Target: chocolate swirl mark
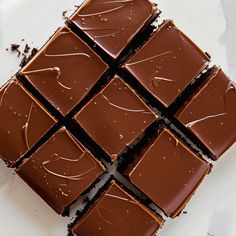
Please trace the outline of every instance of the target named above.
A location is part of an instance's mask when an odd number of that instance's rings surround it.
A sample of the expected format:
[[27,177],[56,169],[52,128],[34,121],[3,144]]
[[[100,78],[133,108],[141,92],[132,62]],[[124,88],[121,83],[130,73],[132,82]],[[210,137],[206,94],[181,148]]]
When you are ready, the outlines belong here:
[[158,77],[156,76],[152,78],[150,82],[150,85],[152,89],[156,88],[158,87],[160,82],[164,82],[171,83],[176,81],[166,78],[162,77]]
[[106,209],[102,207],[98,207],[97,210],[97,212],[99,216],[102,220],[108,224],[115,226],[117,225],[107,218],[110,218],[108,215],[112,216],[111,219],[114,220],[114,218],[117,218],[117,216],[111,212]]
[[190,128],[197,124],[206,120],[216,118],[222,116],[224,116],[228,113],[223,112],[225,113],[222,113],[214,115],[210,115],[200,119],[198,119],[187,124],[186,125],[187,128]]
[[126,198],[111,194],[106,193],[105,196],[109,197],[123,201],[131,203],[137,205],[137,203],[133,200],[128,199]]
[[111,32],[106,34],[100,35],[95,35],[93,36],[95,40],[101,38],[110,37],[110,36],[114,37],[120,33],[121,33],[121,30],[112,29],[112,28],[107,29],[101,28],[87,28],[83,27],[83,30],[87,32],[91,31],[91,32],[95,31],[93,32],[106,31],[111,31]]
[[24,75],[28,75],[37,73],[50,71],[52,72],[56,72],[57,74],[56,80],[59,85],[64,88],[70,90],[73,88],[69,87],[68,87],[60,82],[59,79],[61,75],[61,73],[60,68],[56,67],[52,67],[54,68],[48,68],[35,70],[29,71],[24,72]]
[[111,102],[110,101],[104,94],[102,94],[103,98],[112,106],[118,109],[128,112],[140,113],[149,114],[153,114],[150,112],[148,112],[142,109],[131,109],[119,106]]
[[148,61],[150,61],[156,58],[171,54],[172,52],[173,51],[168,51],[160,54],[158,54],[154,56],[150,57],[140,60],[125,64],[128,66],[132,66]]
[[58,156],[55,160],[51,160],[45,161],[42,163],[43,168],[49,173],[57,177],[74,181],[84,180],[88,174],[89,174],[97,168],[95,164],[93,164],[93,167],[79,174],[75,175],[64,175],[57,173],[52,170],[50,170],[47,166],[51,163],[56,162],[60,160],[61,160],[72,163],[77,163],[85,156],[86,152],[85,152],[77,159],[70,159],[63,157]]
[[95,12],[93,13],[84,13],[86,14],[79,13],[78,16],[81,17],[85,17],[98,16],[104,14],[110,13],[121,9],[125,7],[126,3],[130,3],[134,1],[132,0],[121,0],[119,1],[105,1],[98,4],[96,5],[109,4],[120,3],[121,5],[107,10]]
[[31,116],[33,108],[33,102],[30,107],[30,108],[29,112],[27,116],[27,120],[25,124],[22,128],[24,132],[24,137],[27,149],[29,150],[30,148],[28,136],[28,129]]

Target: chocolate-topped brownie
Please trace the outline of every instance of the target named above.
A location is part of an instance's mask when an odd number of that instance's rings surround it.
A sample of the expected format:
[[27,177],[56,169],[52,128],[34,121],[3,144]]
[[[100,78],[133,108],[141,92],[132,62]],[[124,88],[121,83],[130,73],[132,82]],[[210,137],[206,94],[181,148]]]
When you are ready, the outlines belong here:
[[62,215],[67,213],[69,206],[96,181],[101,174],[105,172],[104,168],[82,145],[79,141],[68,132],[65,128],[61,128],[58,132],[53,135],[48,141],[25,162],[17,169],[17,174],[36,192],[44,199],[46,203],[52,207],[57,213]]
[[21,73],[37,90],[44,97],[60,112],[64,115],[66,115],[87,95],[90,90],[105,72],[108,67],[101,59],[98,55],[97,55],[75,34],[67,27],[61,27],[55,34],[33,59],[29,64],[24,67]]
[[154,236],[164,223],[163,219],[159,216],[153,213],[147,208],[135,199],[129,194],[125,191],[119,185],[114,182],[112,182],[108,189],[107,189],[81,218],[74,226],[72,229],[72,235],[75,236],[104,236],[108,236],[112,235],[117,236],[129,236],[133,235],[140,236]]
[[7,84],[0,89],[0,155],[3,160],[10,166],[14,166],[16,162],[20,160],[53,126],[56,122],[55,118],[47,112],[37,100],[35,100],[31,94],[27,92],[16,78],[12,78]]
[[129,86],[125,83],[117,76],[96,96],[74,117],[77,123],[87,132],[92,139],[110,155],[111,160],[116,160],[117,156],[139,136],[157,117],[142,101]]
[[202,51],[180,30],[176,27],[172,21],[166,21],[153,35],[137,52],[124,66],[137,80],[141,85],[145,87],[148,92],[156,98],[167,108],[173,103],[178,96],[184,91],[187,86],[193,82],[196,78],[209,64],[210,58]]
[[236,84],[228,78],[222,69],[215,67],[213,71],[205,83],[185,104],[177,113],[176,116],[180,122],[184,124],[208,149],[212,153],[212,157],[216,159],[220,158],[225,151],[236,142],[236,126],[235,122],[236,118]]
[[200,183],[201,183],[203,179],[210,171],[210,165],[200,158],[192,151],[178,138],[167,129],[163,129],[148,150],[139,157],[137,157],[139,161],[134,165],[130,165],[130,166],[125,173],[131,182],[141,190],[148,197],[164,211],[167,216],[175,217],[180,213],[191,197]]
[[158,13],[156,6],[148,0],[121,0],[117,1],[95,0],[88,0],[90,1],[85,1],[71,18],[72,22],[77,26],[97,44],[106,52],[113,58],[116,59],[127,45],[139,32],[142,28],[154,19]]

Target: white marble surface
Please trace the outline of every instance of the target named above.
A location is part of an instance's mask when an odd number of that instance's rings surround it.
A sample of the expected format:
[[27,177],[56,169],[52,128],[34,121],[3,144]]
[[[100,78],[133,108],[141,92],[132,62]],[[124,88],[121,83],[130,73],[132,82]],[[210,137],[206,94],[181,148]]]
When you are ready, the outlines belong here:
[[[236,236],[236,145],[226,153],[224,158],[216,165],[212,174],[206,180],[186,208],[187,213],[172,221],[168,221],[159,236]],[[236,0],[159,0],[158,2],[163,12],[162,19],[173,18],[178,26],[182,29],[204,49],[212,55],[213,63],[222,66],[232,78],[236,79]],[[71,0],[0,0],[0,84],[2,84],[12,76],[18,69],[19,60],[15,55],[4,50],[13,42],[19,42],[23,37],[31,46],[40,47],[63,21],[61,15],[63,10],[70,9],[72,13],[74,4],[78,5],[81,1]],[[31,235],[38,236],[65,236],[68,219],[59,217],[31,190],[0,161],[0,236],[27,236]]]

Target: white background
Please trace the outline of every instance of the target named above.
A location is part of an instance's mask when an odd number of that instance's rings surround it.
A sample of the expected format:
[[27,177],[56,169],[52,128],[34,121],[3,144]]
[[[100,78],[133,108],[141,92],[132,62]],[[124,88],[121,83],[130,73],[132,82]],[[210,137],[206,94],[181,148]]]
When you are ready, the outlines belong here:
[[[187,213],[172,221],[168,221],[159,236],[236,236],[236,145],[216,164],[213,173],[206,180],[186,208]],[[236,0],[158,0],[159,5],[162,12],[162,19],[172,18],[180,28],[184,31],[205,50],[209,52],[212,56],[213,63],[220,66],[236,81]],[[63,23],[62,16],[62,10],[74,10],[74,5],[78,5],[82,1],[68,0],[0,0],[0,83],[2,84],[10,78],[18,69],[19,60],[14,53],[8,52],[4,49],[14,42],[19,44],[23,37],[32,46],[38,47],[42,46],[51,34]],[[0,161],[0,236],[65,236],[67,223],[71,219],[58,217],[46,204]]]

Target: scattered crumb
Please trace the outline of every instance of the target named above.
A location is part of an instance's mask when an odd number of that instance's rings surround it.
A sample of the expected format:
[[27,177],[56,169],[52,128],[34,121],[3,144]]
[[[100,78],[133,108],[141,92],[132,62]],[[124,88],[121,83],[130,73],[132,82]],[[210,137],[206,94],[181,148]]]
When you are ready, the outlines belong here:
[[[31,49],[28,44],[26,44],[24,50],[25,55],[26,54],[29,53],[30,49]],[[24,54],[23,56],[25,56]]]
[[31,51],[29,56],[25,55],[24,55],[23,59],[22,59],[20,64],[19,65],[22,69],[34,56],[38,51],[39,50],[35,48],[34,47]]
[[22,42],[26,40],[25,39],[21,39]]
[[187,214],[188,212],[187,211],[183,211],[183,214]]
[[19,49],[21,47],[19,46],[21,45],[17,44],[13,43],[15,44],[11,44],[11,48],[10,48],[12,52],[18,52],[18,57],[20,57],[21,53]]
[[208,236],[214,236],[214,235],[208,232],[207,235]]
[[11,44],[11,50],[14,51],[18,51],[20,47],[20,45],[18,44]]
[[64,12],[63,10],[62,16],[64,20],[65,18],[65,21],[68,17],[66,15],[68,11],[66,10]]

